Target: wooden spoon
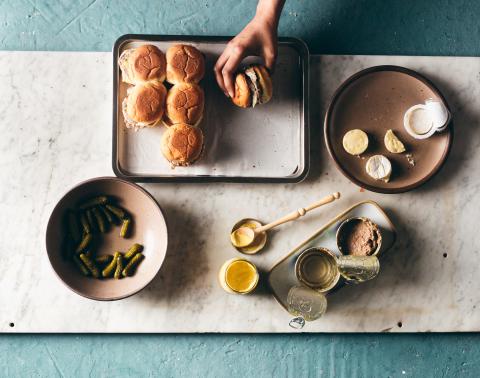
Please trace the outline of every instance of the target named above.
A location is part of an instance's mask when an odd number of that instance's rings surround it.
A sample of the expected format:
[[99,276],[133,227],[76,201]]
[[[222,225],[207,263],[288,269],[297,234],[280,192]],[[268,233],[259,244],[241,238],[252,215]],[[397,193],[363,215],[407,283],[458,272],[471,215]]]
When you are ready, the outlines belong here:
[[241,227],[231,233],[231,242],[235,247],[242,248],[249,246],[254,241],[256,236],[273,228],[284,223],[295,220],[303,216],[308,212],[321,206],[340,198],[340,193],[336,192],[304,208],[301,208],[281,218],[266,225],[257,228]]

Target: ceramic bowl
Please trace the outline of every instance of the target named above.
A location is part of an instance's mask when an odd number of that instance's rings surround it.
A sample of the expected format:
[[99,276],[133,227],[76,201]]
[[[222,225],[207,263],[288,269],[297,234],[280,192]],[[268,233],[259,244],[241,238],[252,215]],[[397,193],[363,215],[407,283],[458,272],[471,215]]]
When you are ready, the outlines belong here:
[[[55,273],[66,286],[76,293],[90,299],[107,301],[123,299],[137,293],[148,285],[160,270],[167,252],[168,238],[167,226],[161,209],[153,197],[140,186],[121,179],[110,177],[101,177],[82,182],[73,188],[63,196],[55,207],[48,222],[46,234],[46,246],[48,257]],[[144,247],[143,253],[145,257],[133,276],[120,279],[96,279],[82,275],[72,261],[64,257],[64,238],[65,228],[64,221],[66,210],[75,207],[79,200],[102,194],[116,198],[119,205],[126,209],[131,215],[133,220],[132,229],[128,238],[120,237],[120,226],[111,227],[107,233],[97,235],[95,247],[96,255],[112,254],[116,251],[126,251],[134,243],[141,243]]]

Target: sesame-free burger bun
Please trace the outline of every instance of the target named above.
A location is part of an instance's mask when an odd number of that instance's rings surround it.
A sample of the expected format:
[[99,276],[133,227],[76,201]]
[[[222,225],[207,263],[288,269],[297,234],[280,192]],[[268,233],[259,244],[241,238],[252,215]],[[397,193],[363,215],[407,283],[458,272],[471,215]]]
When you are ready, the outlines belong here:
[[166,159],[174,166],[187,166],[195,162],[201,155],[203,148],[204,139],[203,134],[200,128],[181,123],[172,126],[165,130],[161,142],[161,150]]
[[165,126],[171,126],[172,124],[183,123],[196,126],[202,119],[204,107],[204,91],[198,84],[181,83],[173,86],[168,92],[166,100],[166,107],[164,119]]
[[160,83],[152,84],[137,85],[129,89],[127,97],[124,101],[123,108],[126,127],[138,129],[144,127],[151,127],[157,125],[164,115],[165,102],[167,91],[164,85]]
[[147,44],[136,48],[124,50],[119,59],[119,63],[122,73],[122,80],[127,83],[132,84],[139,84],[147,82],[164,82],[166,75],[166,59],[164,54],[156,46]]
[[235,92],[232,98],[233,103],[238,106],[244,108],[250,107],[252,103],[252,94],[248,84],[246,75],[242,72],[236,73],[235,82]]
[[182,82],[191,83],[198,83],[203,78],[205,71],[205,63],[203,54],[193,46],[180,44],[171,46],[167,51],[166,56],[167,65],[166,74],[167,81],[172,84],[177,84]]
[[265,66],[261,65],[253,65],[247,68],[245,72],[247,76],[252,77],[251,70],[255,73],[258,83],[260,90],[260,97],[257,101],[261,104],[267,103],[271,99],[273,91],[273,86],[270,74],[269,73]]

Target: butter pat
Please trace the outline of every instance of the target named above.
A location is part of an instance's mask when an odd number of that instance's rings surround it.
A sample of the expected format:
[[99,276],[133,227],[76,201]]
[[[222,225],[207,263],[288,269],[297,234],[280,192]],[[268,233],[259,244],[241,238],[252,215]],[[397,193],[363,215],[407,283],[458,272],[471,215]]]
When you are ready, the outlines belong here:
[[352,155],[359,155],[366,151],[368,147],[368,143],[369,143],[367,134],[363,131],[359,129],[349,130],[344,136],[343,139],[343,146],[346,152]]
[[391,163],[388,158],[382,155],[374,155],[367,160],[366,167],[366,171],[368,175],[377,180],[381,180],[387,182],[389,181],[392,171],[392,167]]
[[386,133],[384,139],[384,143],[387,150],[392,153],[400,153],[405,152],[405,147],[404,145],[393,132],[390,128]]

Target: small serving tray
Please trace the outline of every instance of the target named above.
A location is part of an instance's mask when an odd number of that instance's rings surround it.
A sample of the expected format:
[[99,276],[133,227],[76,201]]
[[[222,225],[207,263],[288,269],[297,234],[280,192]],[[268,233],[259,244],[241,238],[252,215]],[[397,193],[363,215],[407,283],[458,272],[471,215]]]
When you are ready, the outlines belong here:
[[268,283],[275,298],[281,306],[287,309],[286,302],[288,293],[291,287],[301,285],[296,276],[294,267],[299,254],[305,250],[312,247],[323,247],[328,249],[337,255],[341,255],[336,242],[336,232],[341,223],[346,219],[352,217],[365,217],[370,219],[377,224],[380,229],[382,236],[382,245],[377,257],[381,260],[385,252],[393,246],[396,238],[396,230],[393,224],[386,214],[376,202],[370,201],[364,201],[353,206],[342,213],[323,226],[314,234],[295,248],[272,267],[268,274]]
[[[112,165],[114,173],[119,177],[138,182],[166,182],[171,181],[194,182],[216,181],[235,182],[299,182],[306,176],[309,167],[308,80],[309,52],[302,40],[291,38],[280,38],[276,69],[273,79],[274,86],[273,97],[269,103],[250,109],[238,108],[227,99],[216,83],[213,71],[214,64],[231,37],[172,36],[168,35],[130,35],[121,36],[115,43],[113,50],[113,114]],[[160,151],[160,141],[165,128],[161,126],[134,131],[125,128],[121,107],[129,85],[121,81],[121,74],[118,64],[118,58],[125,49],[139,46],[145,43],[155,44],[164,52],[174,43],[184,43],[194,45],[206,56],[206,72],[201,84],[205,92],[206,101],[203,120],[199,126],[205,134],[205,147],[203,157],[192,166],[172,168]],[[258,59],[248,58],[243,63],[250,64]]]

